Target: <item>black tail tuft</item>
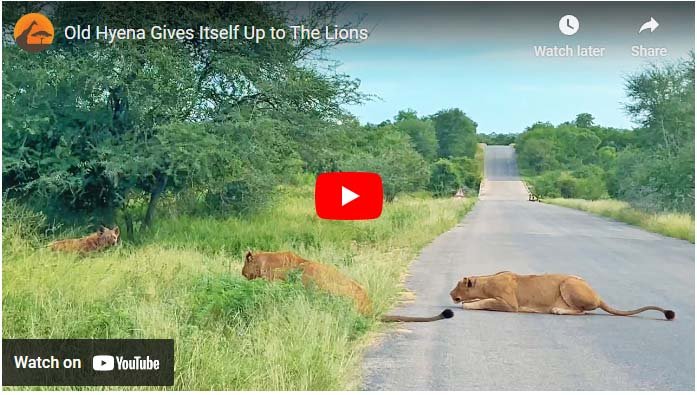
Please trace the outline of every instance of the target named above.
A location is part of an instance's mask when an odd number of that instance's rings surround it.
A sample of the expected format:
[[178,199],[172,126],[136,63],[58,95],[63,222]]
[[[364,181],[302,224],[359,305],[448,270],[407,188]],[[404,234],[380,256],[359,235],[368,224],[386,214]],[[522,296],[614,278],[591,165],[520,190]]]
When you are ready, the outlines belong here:
[[[450,309],[446,309],[440,314],[444,317],[442,318],[448,319],[452,318],[454,315],[453,311]],[[667,317],[667,313],[666,311],[666,315]]]
[[671,310],[665,310],[664,313],[666,319],[669,320],[673,320],[675,317],[675,312]]

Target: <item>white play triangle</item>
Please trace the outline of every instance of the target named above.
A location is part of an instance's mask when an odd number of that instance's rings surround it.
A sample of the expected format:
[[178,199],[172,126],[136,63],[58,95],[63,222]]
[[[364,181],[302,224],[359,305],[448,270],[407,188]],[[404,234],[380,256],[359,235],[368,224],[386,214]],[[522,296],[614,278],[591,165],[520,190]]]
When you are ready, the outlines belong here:
[[341,199],[342,203],[341,205],[342,207],[351,202],[359,197],[359,195],[349,189],[346,188],[342,186],[341,193]]

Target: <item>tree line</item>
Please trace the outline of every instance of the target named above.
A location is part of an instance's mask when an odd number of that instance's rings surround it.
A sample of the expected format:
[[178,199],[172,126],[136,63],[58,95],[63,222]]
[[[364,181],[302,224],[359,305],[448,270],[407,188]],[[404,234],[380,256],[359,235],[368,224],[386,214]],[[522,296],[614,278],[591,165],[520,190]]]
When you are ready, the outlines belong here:
[[639,126],[630,130],[605,127],[596,124],[593,115],[586,113],[579,114],[574,120],[556,126],[542,121],[529,127],[516,138],[516,146],[519,165],[523,174],[528,177],[536,193],[546,197],[558,197],[591,199],[614,198],[629,202],[637,207],[653,211],[674,211],[694,213],[694,99],[695,78],[694,54],[690,53],[689,59],[667,64],[654,64],[626,78],[625,89],[628,100],[624,105],[627,113]]
[[[306,174],[343,170],[360,170],[381,172],[388,201],[400,193],[427,189],[438,195],[448,195],[461,187],[478,188],[479,169],[475,160],[477,124],[458,109],[448,109],[423,118],[412,111],[402,111],[392,120],[376,125],[362,125],[343,107],[372,99],[359,89],[359,81],[336,70],[325,57],[330,48],[353,41],[320,39],[247,41],[182,39],[178,40],[126,40],[112,45],[101,41],[68,41],[57,31],[53,46],[41,53],[28,53],[13,45],[5,45],[3,53],[3,196],[45,213],[55,220],[88,223],[124,223],[128,233],[151,226],[162,206],[185,206],[200,214],[246,214],[268,205],[274,187]],[[311,3],[306,17],[297,17],[276,3],[54,3],[47,10],[44,3],[3,3],[3,29],[10,32],[17,18],[29,12],[46,11],[55,26],[82,25],[98,22],[111,26],[149,26],[154,24],[174,26],[225,25],[232,15],[241,23],[269,28],[294,24],[333,25],[345,6],[337,3]]]

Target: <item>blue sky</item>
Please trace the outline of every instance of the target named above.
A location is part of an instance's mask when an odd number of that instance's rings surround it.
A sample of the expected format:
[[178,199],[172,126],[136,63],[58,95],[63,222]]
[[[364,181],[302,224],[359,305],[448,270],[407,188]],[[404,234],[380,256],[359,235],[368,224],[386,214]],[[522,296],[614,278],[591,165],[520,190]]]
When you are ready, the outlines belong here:
[[[693,7],[692,3],[671,4],[667,7],[657,3],[626,3],[631,9],[585,3],[547,3],[541,6],[513,9],[511,3],[501,3],[490,6],[435,3],[430,7],[420,3],[400,7],[379,3],[352,3],[352,13],[365,16],[362,26],[371,27],[372,34],[364,43],[339,46],[329,56],[341,62],[339,70],[361,80],[363,92],[378,95],[381,99],[347,108],[363,122],[377,123],[393,117],[400,109],[411,108],[424,116],[444,108],[459,107],[478,123],[478,132],[519,132],[536,121],[564,122],[583,112],[592,113],[599,124],[617,127],[633,127],[622,106],[626,99],[623,86],[626,75],[638,71],[648,63],[684,57],[693,47],[694,28],[693,11],[685,17],[685,7]],[[534,56],[533,45],[563,45],[606,46],[607,55],[600,58],[540,58]],[[664,46],[669,48],[669,58],[638,58],[630,56],[630,46],[639,44],[647,46]],[[563,36],[557,28],[558,18],[567,13],[578,15],[582,29],[574,36]],[[662,24],[654,34],[637,34],[638,28],[651,15]]]

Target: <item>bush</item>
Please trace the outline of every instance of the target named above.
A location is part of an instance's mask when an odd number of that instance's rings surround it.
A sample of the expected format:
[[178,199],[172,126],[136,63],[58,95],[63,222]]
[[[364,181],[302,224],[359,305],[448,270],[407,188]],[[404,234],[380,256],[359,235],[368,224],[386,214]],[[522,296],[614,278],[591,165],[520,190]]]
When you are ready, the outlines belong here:
[[609,197],[606,185],[606,177],[605,172],[601,167],[593,165],[587,165],[589,166],[584,166],[573,172],[573,176],[576,178],[575,193],[573,197],[576,197],[584,199],[595,200]]
[[694,145],[690,144],[679,150],[677,156],[671,157],[660,152],[653,153],[641,150],[629,150],[619,153],[615,164],[611,169],[608,183],[611,194],[636,206],[651,211],[669,211],[694,212]]
[[576,186],[575,197],[584,199],[595,200],[599,199],[608,198],[607,190],[603,181],[598,179],[590,178],[584,178],[576,180]]
[[604,175],[604,171],[600,168],[596,166],[585,166],[575,172],[561,171],[548,171],[537,177],[530,177],[528,180],[536,194],[542,197],[553,198],[559,197],[568,198],[578,198],[594,200],[608,197],[608,193],[605,186]]
[[570,198],[575,197],[576,191],[576,179],[572,177],[568,172],[562,172],[556,182],[559,192],[560,196],[566,198]]
[[461,178],[458,170],[454,164],[448,159],[440,159],[431,166],[431,175],[428,187],[434,194],[436,196],[453,196],[462,184]]
[[561,196],[559,188],[557,181],[560,175],[559,171],[554,172],[550,171],[536,177],[529,177],[527,180],[534,192],[536,194],[542,197],[548,197],[552,198]]
[[462,185],[477,192],[481,183],[482,173],[482,163],[476,158],[459,157],[450,159],[459,175]]

